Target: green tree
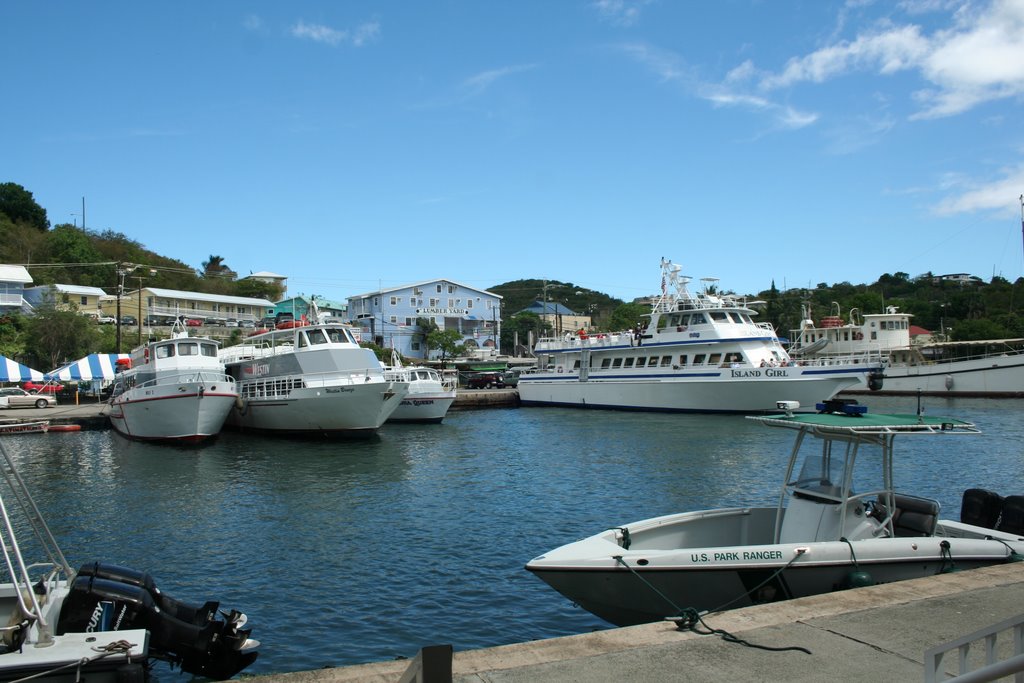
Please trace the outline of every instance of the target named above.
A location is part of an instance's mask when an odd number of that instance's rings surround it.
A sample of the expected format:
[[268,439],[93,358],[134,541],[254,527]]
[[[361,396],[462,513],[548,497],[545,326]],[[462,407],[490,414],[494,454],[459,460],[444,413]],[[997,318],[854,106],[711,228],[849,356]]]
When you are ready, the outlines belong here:
[[630,303],[622,303],[615,307],[611,312],[607,319],[607,329],[604,331],[619,331],[633,328],[646,315],[650,312],[650,307],[644,304]]
[[36,309],[36,313],[27,327],[26,348],[36,367],[52,369],[64,362],[75,360],[99,349],[101,335],[96,324],[77,312],[57,310],[50,304],[44,304]]
[[48,283],[74,284],[99,287],[114,287],[118,281],[113,263],[98,265],[104,262],[104,256],[95,246],[92,238],[88,232],[68,224],[60,224],[48,233],[46,241],[46,261],[57,264],[62,264],[62,268],[39,271],[40,279]]
[[427,334],[426,341],[427,350],[437,349],[441,351],[441,362],[443,362],[448,358],[452,358],[465,354],[465,346],[461,343],[462,337],[460,332],[454,329],[440,330],[435,330]]
[[29,321],[19,313],[15,312],[0,316],[0,354],[12,360],[17,360],[25,355],[26,348],[26,332]]
[[50,225],[46,212],[34,199],[32,193],[28,191],[22,186],[12,182],[0,184],[0,212],[4,213],[15,223],[22,222],[31,226],[41,232],[47,231]]

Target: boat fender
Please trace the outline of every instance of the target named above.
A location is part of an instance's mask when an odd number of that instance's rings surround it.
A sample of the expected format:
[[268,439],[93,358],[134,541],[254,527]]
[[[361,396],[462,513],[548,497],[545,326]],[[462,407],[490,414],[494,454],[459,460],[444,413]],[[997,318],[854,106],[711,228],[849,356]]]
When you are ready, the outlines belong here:
[[857,569],[847,573],[842,582],[841,589],[860,588],[875,585],[873,578],[869,572]]
[[150,361],[150,351],[148,347],[144,349],[144,363],[148,364]]
[[235,408],[245,414],[245,410],[246,406],[245,402],[241,396],[236,396],[234,403]]
[[872,391],[878,391],[882,389],[884,384],[884,375],[880,372],[871,372],[868,376],[868,388]]
[[947,374],[944,379],[945,386],[947,390],[952,390],[954,383],[954,379],[952,375]]

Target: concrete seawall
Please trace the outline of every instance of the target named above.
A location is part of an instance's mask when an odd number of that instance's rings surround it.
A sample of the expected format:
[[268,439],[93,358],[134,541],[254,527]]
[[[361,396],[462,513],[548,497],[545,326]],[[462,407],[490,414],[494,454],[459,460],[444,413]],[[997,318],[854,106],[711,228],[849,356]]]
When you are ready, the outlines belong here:
[[[725,640],[718,634],[706,635],[679,630],[671,623],[656,623],[551,639],[455,653],[452,660],[453,680],[463,683],[587,682],[592,683],[634,681],[795,681],[818,682],[825,680],[900,681],[923,680],[924,651],[1024,612],[1024,563],[1015,563],[750,607],[704,617],[707,625],[756,646],[775,648],[805,647],[811,654],[796,650],[772,651]],[[408,667],[408,661],[390,661],[363,665],[256,677],[257,683],[390,683],[398,680]],[[947,669],[954,672],[957,660],[956,652],[946,656]],[[358,648],[358,644],[324,643],[330,649]],[[975,645],[979,658],[984,647]],[[1011,641],[1007,633],[1000,642]],[[552,592],[552,600],[563,599]]]

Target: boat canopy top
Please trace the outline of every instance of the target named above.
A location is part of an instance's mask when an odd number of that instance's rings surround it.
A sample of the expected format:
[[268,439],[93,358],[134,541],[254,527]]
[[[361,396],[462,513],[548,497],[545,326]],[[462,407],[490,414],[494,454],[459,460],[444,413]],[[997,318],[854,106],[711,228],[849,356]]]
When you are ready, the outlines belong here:
[[[757,420],[768,426],[782,427],[799,430],[817,435],[855,435],[952,433],[957,434],[976,434],[980,433],[973,423],[958,419],[920,414],[881,414],[867,413],[865,406],[835,400],[817,405],[818,413],[788,413],[783,415],[748,416],[748,419]],[[780,401],[779,407],[788,411],[798,408],[790,402]]]

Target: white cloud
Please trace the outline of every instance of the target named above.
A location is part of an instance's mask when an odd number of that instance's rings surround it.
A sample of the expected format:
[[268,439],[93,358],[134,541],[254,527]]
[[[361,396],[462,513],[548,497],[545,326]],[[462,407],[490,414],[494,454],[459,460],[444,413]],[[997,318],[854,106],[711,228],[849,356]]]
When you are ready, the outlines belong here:
[[379,22],[367,22],[350,31],[346,29],[342,30],[319,24],[313,24],[300,20],[290,28],[290,34],[297,38],[310,40],[334,46],[344,44],[349,44],[355,47],[361,47],[377,38],[380,32]]
[[[1024,0],[996,0],[976,12],[971,5],[961,5],[951,16],[952,27],[926,35],[920,26],[912,24],[900,26],[885,22],[849,41],[839,41],[807,55],[790,59],[779,73],[762,75],[759,85],[764,91],[791,87],[800,83],[819,83],[857,71],[874,71],[883,76],[905,71],[915,71],[929,85],[912,94],[922,107],[911,119],[944,117],[960,113],[986,101],[1024,96]],[[923,1],[903,3],[903,10],[916,12],[950,10],[950,2]],[[728,78],[751,77],[758,73],[751,63],[745,62],[731,72]]]
[[525,64],[521,65],[515,65],[481,72],[466,79],[462,82],[461,86],[464,91],[473,94],[478,94],[489,88],[494,83],[508,76],[537,68],[538,64]]
[[631,26],[639,20],[641,7],[648,4],[648,0],[596,0],[592,3],[602,19],[612,24],[622,26]]
[[[993,210],[1003,213],[1015,211],[1020,207],[1018,198],[1024,185],[1024,163],[1015,167],[1001,169],[1002,177],[983,184],[977,184],[959,193],[940,202],[935,210],[940,216],[984,210]],[[958,179],[957,186],[967,184],[962,179]]]

